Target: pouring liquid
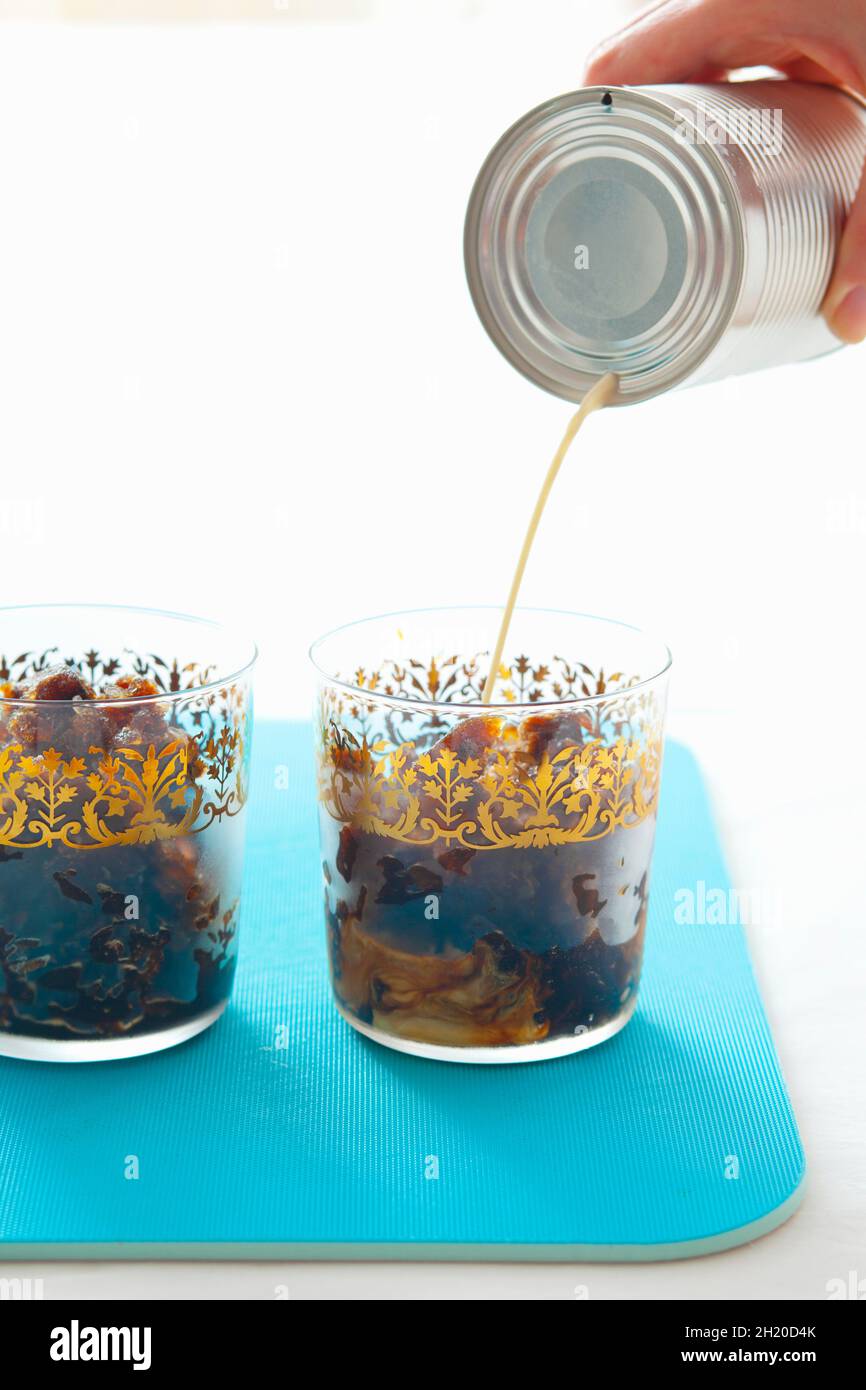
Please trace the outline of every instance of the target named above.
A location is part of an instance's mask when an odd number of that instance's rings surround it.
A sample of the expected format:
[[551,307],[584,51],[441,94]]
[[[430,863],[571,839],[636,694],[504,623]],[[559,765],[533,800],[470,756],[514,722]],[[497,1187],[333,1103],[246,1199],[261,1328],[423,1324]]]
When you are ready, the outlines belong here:
[[616,393],[617,376],[608,372],[588,391],[579,408],[570,421],[560,444],[549,467],[527,529],[501,622],[490,667],[482,694],[482,704],[490,704],[501,664],[502,656],[524,573],[539,524],[554,483],[564,459],[583,422],[590,414],[608,404]]

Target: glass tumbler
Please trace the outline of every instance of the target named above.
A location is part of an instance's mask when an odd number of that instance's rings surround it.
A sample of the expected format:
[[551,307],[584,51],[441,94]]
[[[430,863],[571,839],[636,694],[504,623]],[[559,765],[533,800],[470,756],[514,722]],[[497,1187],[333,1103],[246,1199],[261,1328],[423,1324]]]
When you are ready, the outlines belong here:
[[629,626],[573,613],[517,609],[490,705],[480,703],[500,610],[456,608],[398,613],[348,625],[315,642],[310,655],[318,673],[316,744],[325,917],[331,974],[337,1007],[351,1026],[384,1045],[430,1058],[469,1062],[534,1061],[579,1051],[608,1039],[625,1025],[637,1004],[661,766],[669,653],[666,647]]
[[160,612],[107,606],[56,605],[0,609],[0,1055],[46,1061],[105,1061],[156,1051],[189,1038],[216,1020],[228,1003],[235,966],[252,717],[251,674],[257,650],[250,640],[217,624]]

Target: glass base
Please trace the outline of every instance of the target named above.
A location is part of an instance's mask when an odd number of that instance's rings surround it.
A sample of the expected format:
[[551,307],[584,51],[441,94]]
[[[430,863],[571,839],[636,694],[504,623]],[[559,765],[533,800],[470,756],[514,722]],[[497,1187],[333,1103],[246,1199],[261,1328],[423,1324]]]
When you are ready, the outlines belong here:
[[362,1023],[335,1000],[338,1011],[355,1030],[374,1041],[396,1051],[437,1061],[477,1064],[505,1064],[535,1062],[563,1057],[595,1046],[611,1038],[625,1027],[635,1010],[637,1002],[636,990],[616,1018],[601,1026],[576,1035],[563,1036],[546,1042],[490,1047],[452,1047],[426,1043],[402,1038]]
[[58,1040],[10,1034],[0,1031],[0,1056],[42,1062],[76,1063],[120,1060],[145,1055],[163,1050],[184,1042],[205,1030],[221,1016],[229,1002],[227,998],[209,1010],[179,1025],[161,1030],[124,1038],[85,1040]]

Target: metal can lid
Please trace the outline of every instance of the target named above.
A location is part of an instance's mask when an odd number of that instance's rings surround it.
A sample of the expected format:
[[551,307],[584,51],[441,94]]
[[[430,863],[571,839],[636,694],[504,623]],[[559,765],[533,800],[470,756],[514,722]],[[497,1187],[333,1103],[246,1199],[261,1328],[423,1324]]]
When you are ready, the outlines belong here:
[[591,87],[549,101],[523,117],[497,142],[478,174],[467,209],[464,249],[468,282],[477,311],[490,337],[510,362],[528,378],[556,395],[575,402],[603,374],[612,370],[621,378],[616,405],[647,398],[683,381],[708,357],[733,316],[743,272],[743,228],[735,191],[724,165],[711,145],[689,141],[675,105],[643,89]]

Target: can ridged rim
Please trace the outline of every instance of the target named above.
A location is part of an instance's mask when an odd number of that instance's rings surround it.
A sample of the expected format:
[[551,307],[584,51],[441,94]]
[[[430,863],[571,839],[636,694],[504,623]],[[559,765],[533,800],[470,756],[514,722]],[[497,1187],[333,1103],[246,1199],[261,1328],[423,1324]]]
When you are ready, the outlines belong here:
[[[734,315],[743,282],[745,231],[735,187],[723,159],[709,143],[687,145],[672,134],[678,112],[670,97],[649,89],[598,85],[568,93],[542,103],[516,121],[493,146],[476,177],[468,204],[464,229],[464,260],[470,293],[485,330],[504,357],[529,380],[564,399],[577,401],[604,372],[614,371],[623,382],[612,405],[628,404],[655,395],[694,374],[715,348]],[[643,153],[662,181],[676,173],[698,216],[697,233],[710,239],[715,258],[722,257],[723,275],[715,265],[696,263],[690,283],[685,275],[676,301],[689,301],[693,313],[702,315],[690,340],[682,338],[688,315],[678,330],[654,346],[655,356],[635,371],[615,350],[597,355],[592,372],[581,365],[581,356],[564,345],[565,335],[546,344],[530,334],[509,302],[521,298],[501,268],[511,215],[522,186],[545,152],[570,153],[574,164],[591,152],[584,139],[593,117],[622,150]],[[597,109],[605,95],[612,95],[611,115],[600,116]],[[653,332],[670,317],[670,310],[653,325]],[[694,288],[701,292],[696,306]]]

